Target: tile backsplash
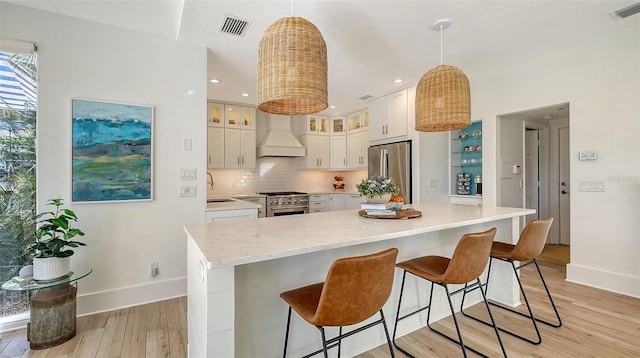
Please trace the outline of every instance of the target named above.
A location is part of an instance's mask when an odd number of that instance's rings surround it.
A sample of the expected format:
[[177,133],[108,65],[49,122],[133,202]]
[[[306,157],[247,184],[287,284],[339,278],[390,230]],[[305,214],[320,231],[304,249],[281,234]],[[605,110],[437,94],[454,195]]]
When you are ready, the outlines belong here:
[[263,157],[256,160],[256,169],[252,171],[244,170],[208,170],[212,175],[215,184],[213,190],[208,185],[208,195],[229,195],[254,194],[258,192],[283,191],[320,192],[333,190],[334,175],[344,175],[347,191],[356,191],[355,185],[367,176],[367,170],[317,171],[299,170],[298,159],[285,157]]

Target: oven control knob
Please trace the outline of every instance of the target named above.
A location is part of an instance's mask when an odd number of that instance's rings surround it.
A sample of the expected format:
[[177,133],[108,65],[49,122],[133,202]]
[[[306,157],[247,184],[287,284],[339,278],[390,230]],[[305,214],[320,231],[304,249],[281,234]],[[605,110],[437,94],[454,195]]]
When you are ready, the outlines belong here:
[[296,204],[298,202],[296,201],[298,200],[294,199],[292,200],[293,204]]
[[287,201],[288,204],[291,204],[292,200],[291,198],[288,198]]

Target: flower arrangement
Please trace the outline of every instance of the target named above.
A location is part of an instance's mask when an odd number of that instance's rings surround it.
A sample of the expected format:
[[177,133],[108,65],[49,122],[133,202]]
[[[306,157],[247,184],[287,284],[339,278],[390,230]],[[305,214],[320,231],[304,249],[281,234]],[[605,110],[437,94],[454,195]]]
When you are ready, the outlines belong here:
[[334,175],[334,180],[339,182],[344,181],[344,176],[340,175],[336,175],[335,177]]
[[395,196],[399,194],[400,190],[399,188],[391,178],[388,178],[372,176],[362,180],[361,184],[356,184],[356,187],[360,195],[372,199],[376,197],[381,198],[389,193],[389,196]]

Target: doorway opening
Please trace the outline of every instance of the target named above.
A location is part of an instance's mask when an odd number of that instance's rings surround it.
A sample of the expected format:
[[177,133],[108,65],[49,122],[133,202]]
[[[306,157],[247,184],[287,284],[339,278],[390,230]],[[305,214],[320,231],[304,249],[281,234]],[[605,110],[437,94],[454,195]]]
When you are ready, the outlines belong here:
[[525,223],[533,219],[554,216],[554,223],[550,231],[545,249],[539,259],[562,264],[568,263],[570,259],[570,188],[569,147],[569,102],[498,116],[498,149],[498,205],[503,206],[524,207],[536,209],[536,214],[527,216],[521,223],[523,228]]

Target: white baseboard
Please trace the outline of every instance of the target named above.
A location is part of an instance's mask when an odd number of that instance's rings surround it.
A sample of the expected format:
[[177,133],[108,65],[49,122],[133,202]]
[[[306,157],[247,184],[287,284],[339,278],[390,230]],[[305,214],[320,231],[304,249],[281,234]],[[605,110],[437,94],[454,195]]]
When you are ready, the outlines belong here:
[[77,297],[77,316],[83,316],[135,306],[169,299],[177,297],[185,296],[187,291],[187,277],[173,279],[126,287],[105,291],[84,294]]
[[567,281],[585,285],[596,288],[614,292],[633,297],[640,298],[640,277],[636,277],[608,271],[596,269],[590,267],[573,264],[568,264],[566,268]]

